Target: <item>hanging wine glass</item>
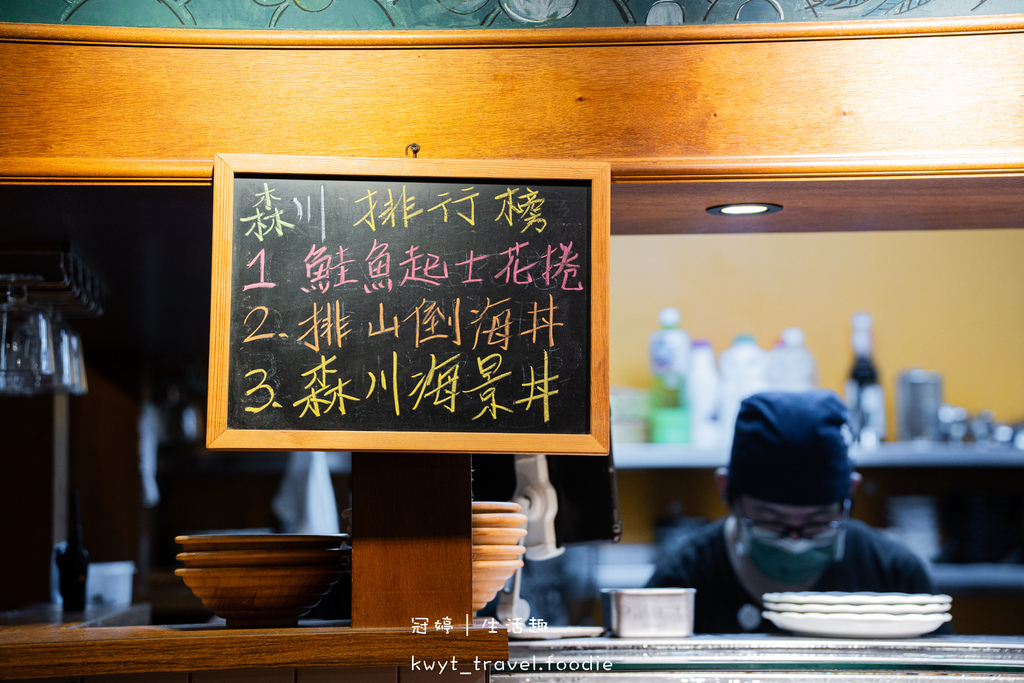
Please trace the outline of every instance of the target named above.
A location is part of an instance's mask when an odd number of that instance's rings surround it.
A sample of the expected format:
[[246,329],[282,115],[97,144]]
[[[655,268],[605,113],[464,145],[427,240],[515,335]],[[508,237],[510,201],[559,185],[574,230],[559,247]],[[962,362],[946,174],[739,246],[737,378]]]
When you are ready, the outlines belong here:
[[54,368],[53,391],[58,392],[70,392],[73,382],[73,363],[71,355],[71,344],[70,329],[65,325],[58,312],[54,312],[52,323],[52,331],[54,346]]
[[73,394],[80,395],[87,393],[88,389],[88,385],[81,341],[81,337],[77,331],[72,329],[70,335],[73,369],[72,373],[73,383],[71,391]]
[[53,390],[57,392],[65,392],[77,395],[87,393],[87,385],[80,336],[61,316],[60,312],[54,312],[52,327],[54,346],[54,369]]
[[0,303],[0,382],[0,395],[28,395],[52,391],[54,378],[53,340],[50,321],[45,309],[29,304],[25,287],[13,283],[19,276],[5,276],[7,281],[5,302]]

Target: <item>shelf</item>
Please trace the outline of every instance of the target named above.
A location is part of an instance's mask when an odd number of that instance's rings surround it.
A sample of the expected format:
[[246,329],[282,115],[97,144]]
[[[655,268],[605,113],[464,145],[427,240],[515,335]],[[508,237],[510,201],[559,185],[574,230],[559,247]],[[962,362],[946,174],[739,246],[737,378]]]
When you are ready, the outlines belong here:
[[613,441],[612,445],[614,466],[618,469],[698,468],[712,468],[728,465],[728,455],[724,450],[712,449],[699,449],[683,444],[628,443],[624,444]]
[[[883,444],[871,451],[851,450],[851,457],[857,467],[1024,467],[1024,450],[1008,446],[980,446],[972,444],[958,444],[923,442],[893,442]],[[697,468],[713,468],[728,465],[728,453],[721,449],[699,449],[683,444],[613,443],[614,461],[617,469]]]
[[852,451],[851,455],[856,465],[863,467],[1015,467],[1024,466],[1024,450],[1008,446],[921,442],[894,442],[881,445],[876,451]]
[[973,594],[995,594],[1004,595],[1010,593],[1019,595],[1024,594],[1024,564],[1003,564],[983,563],[963,564],[937,563],[930,566],[937,590],[954,595]]

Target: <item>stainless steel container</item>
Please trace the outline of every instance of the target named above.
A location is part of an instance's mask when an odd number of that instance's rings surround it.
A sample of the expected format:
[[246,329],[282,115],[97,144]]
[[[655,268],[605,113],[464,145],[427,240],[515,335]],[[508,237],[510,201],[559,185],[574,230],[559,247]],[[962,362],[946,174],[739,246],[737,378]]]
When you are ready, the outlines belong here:
[[936,441],[940,438],[939,419],[939,409],[943,402],[943,391],[941,373],[915,368],[900,372],[897,379],[897,394],[896,399],[898,439],[902,441],[919,440]]
[[693,632],[694,601],[696,590],[692,588],[640,588],[636,589],[615,589],[602,591],[605,625],[616,636],[626,638],[665,637],[689,637]]

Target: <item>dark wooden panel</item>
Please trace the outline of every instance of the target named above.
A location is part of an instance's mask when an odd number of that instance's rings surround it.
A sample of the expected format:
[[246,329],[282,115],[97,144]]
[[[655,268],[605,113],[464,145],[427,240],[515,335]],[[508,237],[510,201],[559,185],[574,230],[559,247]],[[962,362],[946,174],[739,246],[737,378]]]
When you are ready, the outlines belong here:
[[469,454],[436,455],[385,453],[354,453],[352,459],[352,566],[352,622],[354,627],[411,627],[413,618],[426,617],[431,625],[447,616],[460,625],[471,615],[471,467]]
[[[858,179],[803,181],[799,180],[617,184],[612,185],[612,234],[671,234],[977,229],[1024,228],[1024,174],[995,176]],[[736,202],[766,202],[783,205],[783,211],[759,216],[724,216],[707,214],[707,207]]]
[[[5,541],[0,546],[0,563],[3,579],[0,583],[0,610],[18,609],[35,602],[50,602],[49,584],[50,554],[54,540],[54,490],[57,479],[54,464],[54,404],[52,396],[33,397],[1,397],[0,403],[0,480],[5,488],[0,498],[0,516]],[[68,506],[60,504],[59,510],[65,514]],[[58,520],[62,529],[66,529],[66,520]],[[60,478],[59,482],[66,488],[66,478]]]
[[145,529],[145,512],[141,499],[141,478],[139,464],[139,400],[92,366],[89,376],[89,393],[72,399],[69,435],[71,440],[71,486],[80,490],[84,544],[93,562],[106,562],[132,560],[144,573],[148,566],[147,558],[142,556],[140,546]]

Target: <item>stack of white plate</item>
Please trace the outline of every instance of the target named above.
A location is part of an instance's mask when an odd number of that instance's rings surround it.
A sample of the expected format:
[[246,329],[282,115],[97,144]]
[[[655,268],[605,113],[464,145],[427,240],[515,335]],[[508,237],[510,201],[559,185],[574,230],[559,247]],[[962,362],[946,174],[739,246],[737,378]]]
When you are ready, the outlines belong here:
[[952,618],[949,613],[951,598],[947,595],[863,592],[785,592],[763,594],[763,602],[765,610],[762,614],[779,628],[803,635],[843,637],[893,638],[919,636],[933,631]]

